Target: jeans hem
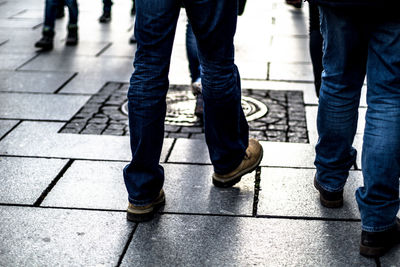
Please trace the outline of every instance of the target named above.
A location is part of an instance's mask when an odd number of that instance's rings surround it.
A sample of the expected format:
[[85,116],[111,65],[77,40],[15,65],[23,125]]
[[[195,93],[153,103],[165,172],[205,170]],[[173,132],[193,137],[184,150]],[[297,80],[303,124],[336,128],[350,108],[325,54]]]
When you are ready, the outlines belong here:
[[132,204],[136,206],[146,206],[152,203],[158,196],[158,194],[153,198],[149,198],[145,200],[134,200],[133,198],[129,197],[128,196],[128,201]]
[[385,226],[380,226],[378,227],[374,226],[370,227],[368,226],[362,225],[362,230],[366,231],[367,232],[382,232],[388,230],[392,228],[396,225],[396,221],[395,220],[392,224]]
[[331,192],[339,192],[343,190],[344,186],[338,189],[335,189],[331,187],[327,186],[322,183],[321,182],[318,178],[318,175],[316,179],[320,187],[326,191]]

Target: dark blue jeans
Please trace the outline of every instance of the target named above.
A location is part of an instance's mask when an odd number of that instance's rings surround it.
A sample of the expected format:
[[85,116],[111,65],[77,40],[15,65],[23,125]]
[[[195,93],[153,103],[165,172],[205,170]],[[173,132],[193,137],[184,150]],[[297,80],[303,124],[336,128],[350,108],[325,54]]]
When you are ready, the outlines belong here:
[[364,180],[364,186],[359,188],[356,193],[356,197],[361,215],[363,230],[371,232],[383,231],[394,225],[399,206],[400,148],[400,23],[397,14],[393,15],[388,11],[371,10],[367,9],[350,10],[321,7],[321,29],[324,41],[323,72],[317,120],[319,138],[316,148],[316,154],[317,180],[326,191],[339,191],[344,187],[350,168],[355,162],[356,152],[352,145],[357,126],[359,101],[361,89],[366,74],[367,76],[367,101],[368,105],[364,135],[362,157],[362,169]]
[[103,0],[103,12],[111,12],[111,7],[113,4],[112,0]]
[[51,30],[54,30],[57,8],[63,4],[60,4],[64,1],[68,8],[69,12],[69,25],[77,25],[78,19],[78,8],[76,0],[46,0],[45,7],[45,18],[44,27]]
[[200,64],[198,56],[198,51],[197,46],[196,39],[189,21],[188,20],[186,31],[186,50],[189,63],[189,69],[192,83],[199,79],[201,70]]
[[[132,154],[132,161],[124,168],[124,177],[129,196],[129,201],[136,205],[145,205],[151,202],[159,193],[164,181],[164,172],[162,167],[159,163],[164,134],[164,122],[166,111],[166,96],[169,85],[168,75],[172,48],[178,18],[181,6],[180,1],[172,0],[136,0],[136,15],[135,34],[137,41],[137,48],[134,64],[135,70],[131,78],[128,97],[130,137]],[[234,53],[233,38],[236,30],[237,14],[237,1],[227,0],[205,0],[201,1],[183,0],[185,7],[197,40],[199,59],[202,66],[202,81],[204,101],[204,112],[205,134],[211,160],[215,171],[222,174],[230,172],[238,166],[243,159],[248,143],[248,126],[241,105],[241,90],[239,73],[234,61]]]

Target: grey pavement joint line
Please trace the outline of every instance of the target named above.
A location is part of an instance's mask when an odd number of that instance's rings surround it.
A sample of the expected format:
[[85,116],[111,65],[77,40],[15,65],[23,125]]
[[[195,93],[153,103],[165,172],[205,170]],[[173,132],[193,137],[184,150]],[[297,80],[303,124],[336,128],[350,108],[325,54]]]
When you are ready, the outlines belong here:
[[175,137],[174,139],[166,156],[165,159],[164,163],[169,163],[168,161],[171,154],[173,150],[173,149],[175,146],[177,140]]
[[68,79],[55,91],[54,90],[54,94],[58,94],[66,85],[78,75],[78,72],[74,72],[76,73],[72,73],[74,74]]
[[269,61],[267,64],[267,75],[266,80],[270,80],[270,67],[271,63]]
[[134,228],[133,228],[125,245],[122,253],[120,256],[119,260],[116,266],[118,267],[122,264],[123,258],[124,258],[127,251],[131,242],[133,239],[134,233],[135,233],[138,226],[138,224],[135,224]]
[[26,65],[31,62],[35,59],[41,54],[39,53],[37,53],[37,54],[33,56],[33,57],[29,59],[21,65],[14,70],[17,71]]
[[20,15],[27,12],[27,10],[25,9],[21,11],[20,11],[15,14],[14,14],[7,18],[9,19],[13,19],[13,17]]
[[22,121],[21,119],[17,124],[8,131],[2,136],[0,136],[0,142],[10,133],[23,122]]
[[33,31],[34,30],[42,26],[43,25],[43,21],[42,23],[39,23],[39,24],[32,27]]
[[40,197],[37,199],[33,205],[33,206],[37,207],[41,205],[41,204],[48,194],[54,187],[57,183],[63,176],[68,169],[72,164],[75,161],[72,159],[70,159],[54,179],[49,185],[42,193]]
[[98,57],[103,53],[110,47],[112,46],[112,43],[108,43],[105,47],[100,50],[95,56],[96,57]]
[[252,212],[253,217],[255,217],[257,216],[257,212],[259,199],[260,183],[261,179],[261,168],[259,165],[256,170],[254,185],[254,192],[253,209],[253,214]]
[[[9,39],[6,40],[0,43],[0,47],[1,46],[7,43],[8,41],[9,43]],[[1,2],[0,4],[1,6]]]

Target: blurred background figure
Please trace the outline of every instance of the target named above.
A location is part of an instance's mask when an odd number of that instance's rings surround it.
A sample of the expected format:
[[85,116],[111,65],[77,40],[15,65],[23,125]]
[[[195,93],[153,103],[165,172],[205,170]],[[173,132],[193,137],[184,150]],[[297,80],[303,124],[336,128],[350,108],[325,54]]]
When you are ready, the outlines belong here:
[[[35,47],[40,48],[43,50],[53,50],[53,42],[55,33],[54,29],[55,25],[55,21],[59,12],[60,6],[67,5],[69,12],[69,20],[67,28],[68,34],[66,40],[66,45],[72,46],[78,44],[78,8],[76,0],[46,0],[45,5],[44,26],[42,32],[42,37],[39,41],[35,43]],[[62,13],[64,16],[64,9],[62,6]]]

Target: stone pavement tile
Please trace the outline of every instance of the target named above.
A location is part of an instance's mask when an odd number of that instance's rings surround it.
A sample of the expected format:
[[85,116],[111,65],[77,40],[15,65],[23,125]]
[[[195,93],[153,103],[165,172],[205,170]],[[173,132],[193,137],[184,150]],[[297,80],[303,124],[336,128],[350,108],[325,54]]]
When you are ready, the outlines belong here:
[[273,33],[280,35],[295,35],[307,37],[309,32],[308,19],[303,13],[302,10],[291,9],[286,12],[274,12],[271,14],[273,17]]
[[127,165],[127,162],[113,162],[91,161],[75,161],[44,200],[41,206],[60,207],[89,208],[98,209],[126,210],[128,197],[125,187],[122,172],[123,168]]
[[52,93],[62,86],[66,81],[72,77],[73,73],[43,72],[24,72],[0,71],[0,79],[2,82],[0,85],[0,91],[5,92],[27,92],[48,93]]
[[354,194],[357,188],[362,185],[362,175],[361,171],[351,171],[344,190],[344,206],[340,209],[329,209],[325,208],[320,204],[318,191],[313,187],[313,181],[316,170],[309,169],[273,168],[261,168],[261,178],[258,208],[257,215],[281,216],[310,217],[344,219],[360,219],[360,216]]
[[129,81],[129,77],[117,77],[120,76],[116,73],[110,72],[103,73],[79,72],[76,76],[61,89],[60,93],[77,94],[96,94],[108,81],[112,81],[123,82]]
[[5,266],[52,266],[56,265],[65,266],[116,266],[131,232],[133,231],[134,224],[127,222],[124,213],[89,211],[45,209],[41,208],[7,207],[2,206],[0,210],[0,223],[2,227],[0,234],[1,245],[0,252],[0,265]]
[[20,121],[14,120],[0,120],[0,138],[1,138],[10,130]]
[[[5,54],[35,54],[38,49],[34,47],[35,42],[39,40],[41,36],[41,30],[23,29],[16,29],[11,31],[7,28],[3,29],[0,28],[0,34],[3,38],[7,38],[8,42],[1,46],[0,47],[0,53],[2,57]],[[55,40],[58,41],[58,36],[55,36]]]
[[168,159],[168,162],[179,163],[194,163],[207,164],[211,164],[210,160],[207,146],[204,140],[190,139],[177,139],[176,142]]
[[0,66],[0,70],[14,70],[16,69],[36,56],[36,54],[32,53],[28,54],[1,54]]
[[307,37],[301,36],[279,36],[275,35],[277,36],[273,36],[272,45],[270,49],[270,61],[274,62],[289,63],[300,63],[298,62],[306,63],[311,62],[311,58],[309,52],[309,41]]
[[[164,187],[167,199],[166,205],[163,209],[164,212],[220,214],[240,214],[251,215],[254,195],[254,173],[243,177],[241,182],[232,188],[226,189],[215,188],[211,183],[212,168],[208,166],[182,165],[172,164],[163,164],[166,176]],[[45,199],[42,205],[53,207],[93,208],[102,209],[125,210],[128,198],[121,170],[126,166],[127,162],[106,162],[76,161],[72,165]]]
[[33,29],[35,27],[39,25],[43,22],[43,19],[6,19],[0,18],[0,28],[16,29],[17,28]]
[[[44,122],[30,122],[26,121],[21,123],[18,127],[4,138],[0,143],[0,154],[5,155],[27,156],[48,157],[101,160],[108,160],[131,161],[131,155],[129,141],[129,137],[125,136],[88,135],[78,134],[59,134],[57,133],[63,125],[63,123]],[[173,139],[164,139],[163,149],[161,155],[161,161],[164,162],[167,154],[172,144]]]
[[270,142],[263,141],[259,143],[261,143],[263,147],[264,151],[264,155],[260,166],[277,167],[285,167],[308,168],[314,168],[315,150],[314,145],[298,143],[271,142]]
[[133,71],[132,59],[111,57],[103,58],[98,57],[96,58],[87,56],[63,57],[59,55],[49,53],[51,54],[42,55],[25,65],[21,70],[51,71],[56,70],[62,72],[66,71],[75,72],[81,72],[96,73],[121,77],[127,77],[126,81],[129,79]]
[[240,215],[252,215],[254,194],[255,172],[249,174],[242,177],[241,181],[231,188],[218,188],[212,185],[212,176],[213,170],[211,166],[203,166],[176,164],[163,164],[166,176],[165,185],[166,201],[166,205],[163,211],[165,212],[188,213],[217,214]]
[[47,187],[58,174],[67,162],[67,160],[51,159],[30,158],[0,157],[0,178],[2,186],[0,190],[0,203],[17,204],[28,204],[32,205],[41,195],[45,191]]
[[17,14],[11,16],[10,18],[15,19],[38,19],[43,20],[44,18],[44,10],[40,9],[26,9],[22,11],[17,13]]
[[0,93],[0,115],[2,118],[23,119],[55,120],[69,120],[86,102],[90,98],[86,96],[58,95],[46,94],[26,94],[4,93]]
[[163,215],[149,223],[139,224],[123,260],[122,266],[248,266],[252,265],[263,266],[376,266],[374,259],[367,259],[359,255],[359,232],[360,224],[356,222],[335,222],[277,219],[204,216],[172,215]]
[[127,42],[115,42],[102,53],[100,57],[114,56],[115,57],[127,57],[133,60],[136,50],[136,45],[134,44],[129,44],[128,40],[125,41]]
[[282,63],[278,63],[278,61],[273,61],[275,62],[271,62],[269,69],[269,79],[272,80],[295,81],[309,81],[313,82],[314,80],[313,75],[312,68],[311,64],[307,63],[297,64]]
[[268,75],[268,63],[264,60],[262,60],[262,59],[258,61],[252,60],[251,61],[243,57],[235,59],[235,64],[237,65],[242,79],[253,79],[266,80]]
[[391,250],[384,256],[380,258],[381,266],[389,266],[394,267],[398,266],[398,265],[400,261],[400,245],[398,245]]
[[[108,46],[111,44],[107,42],[91,42],[79,40],[78,45],[74,46],[67,46],[65,43],[66,33],[58,37],[62,39],[54,41],[54,49],[50,52],[53,56],[58,54],[60,58],[64,58],[79,56],[95,56]],[[40,38],[40,36],[37,37]]]

